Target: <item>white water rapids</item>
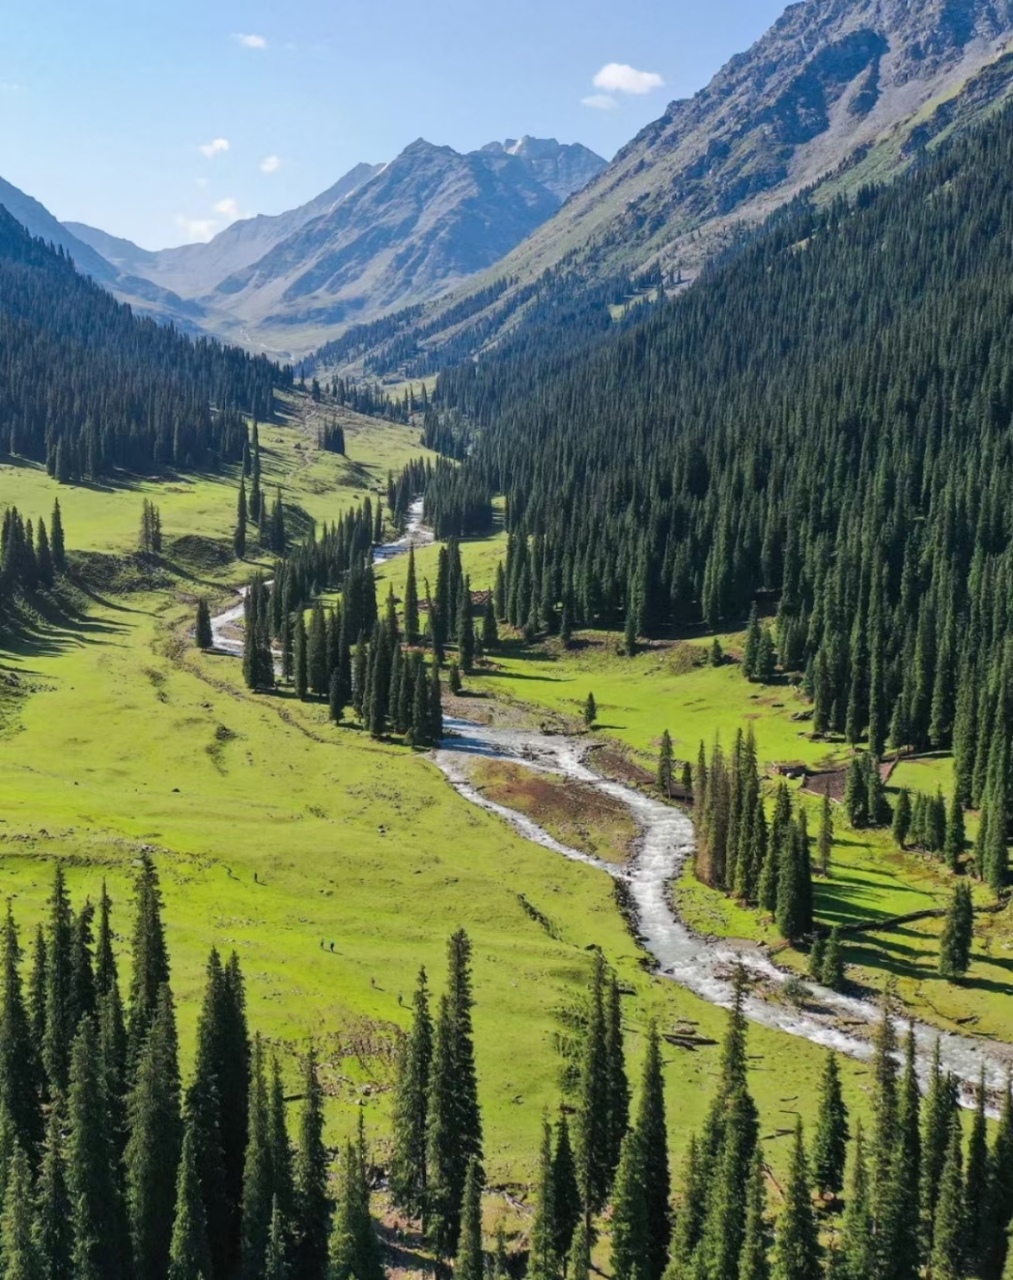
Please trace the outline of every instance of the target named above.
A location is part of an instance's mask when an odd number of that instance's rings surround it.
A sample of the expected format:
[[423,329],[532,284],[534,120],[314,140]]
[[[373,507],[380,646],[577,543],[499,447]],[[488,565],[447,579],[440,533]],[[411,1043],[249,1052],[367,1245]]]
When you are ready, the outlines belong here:
[[[445,723],[446,736],[432,758],[458,793],[469,802],[501,817],[521,836],[561,856],[595,867],[625,882],[634,907],[639,937],[662,974],[709,1003],[728,1008],[732,1001],[731,970],[740,960],[761,989],[777,991],[790,976],[755,948],[742,956],[726,942],[693,934],[676,915],[670,889],[694,847],[693,823],[682,811],[627,786],[602,777],[588,766],[586,747],[577,740],[524,729],[495,728],[448,718]],[[629,808],[640,833],[634,854],[626,867],[617,867],[562,844],[526,816],[488,799],[469,780],[467,760],[476,755],[510,762],[591,785]],[[867,1061],[871,1054],[871,1032],[882,1015],[874,1001],[843,995],[807,982],[810,993],[803,1007],[755,994],[749,996],[744,1010],[751,1021]],[[990,1091],[1003,1089],[1013,1058],[1011,1047],[914,1024],[920,1074],[925,1077],[938,1039],[943,1067],[966,1085],[962,1099],[968,1104],[983,1066]],[[215,651],[242,656],[243,599],[211,621]],[[433,542],[433,535],[421,527],[422,499],[412,504],[406,533],[399,541],[374,549],[374,563],[385,562],[415,546]]]

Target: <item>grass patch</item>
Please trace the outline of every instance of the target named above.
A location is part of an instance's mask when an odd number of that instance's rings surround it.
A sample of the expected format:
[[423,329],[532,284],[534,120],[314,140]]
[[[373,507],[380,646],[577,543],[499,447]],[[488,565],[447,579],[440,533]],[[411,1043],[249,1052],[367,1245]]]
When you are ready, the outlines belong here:
[[638,835],[637,827],[627,806],[603,794],[590,785],[539,772],[506,762],[479,759],[472,767],[472,777],[478,789],[495,802],[522,813],[537,823],[557,841],[586,854],[620,866],[628,861]]

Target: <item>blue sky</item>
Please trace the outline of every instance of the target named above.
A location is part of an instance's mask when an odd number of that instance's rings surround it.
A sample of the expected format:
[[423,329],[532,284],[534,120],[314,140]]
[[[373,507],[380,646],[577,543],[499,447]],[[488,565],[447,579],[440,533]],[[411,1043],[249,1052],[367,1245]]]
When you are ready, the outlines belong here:
[[418,136],[465,151],[495,139],[529,134],[582,142],[608,158],[674,98],[691,95],[730,57],[753,42],[784,9],[780,0],[513,0],[508,4],[477,0],[225,0],[36,0],[7,8],[0,54],[0,175],[40,200],[60,219],[87,222],[152,249],[206,237],[241,215],[279,212],[315,196],[360,160],[387,161]]

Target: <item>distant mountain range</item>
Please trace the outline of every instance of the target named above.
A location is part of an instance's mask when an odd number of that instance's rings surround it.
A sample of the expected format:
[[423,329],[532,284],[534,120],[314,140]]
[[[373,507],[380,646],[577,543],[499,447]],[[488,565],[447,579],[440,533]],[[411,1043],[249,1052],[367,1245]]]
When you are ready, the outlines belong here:
[[[311,202],[275,217],[260,216],[235,223],[208,242],[153,252],[81,223],[68,222],[59,230],[64,246],[84,269],[124,299],[167,319],[184,320],[220,337],[284,357],[304,354],[347,327],[408,305],[429,301],[497,262],[560,208],[561,204],[605,168],[605,161],[583,146],[527,137],[496,142],[467,155],[418,139],[387,165],[360,164]],[[56,240],[48,213],[37,205],[28,224],[33,233]],[[19,193],[21,208],[35,204]]]

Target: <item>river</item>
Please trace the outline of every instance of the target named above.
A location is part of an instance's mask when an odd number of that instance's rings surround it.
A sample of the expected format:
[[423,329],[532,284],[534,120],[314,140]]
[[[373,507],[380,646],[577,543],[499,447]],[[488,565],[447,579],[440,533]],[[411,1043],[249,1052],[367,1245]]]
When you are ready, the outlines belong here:
[[[741,961],[752,981],[753,992],[747,999],[744,1012],[751,1021],[867,1061],[872,1054],[871,1033],[881,1014],[875,1000],[839,994],[806,981],[808,996],[797,1006],[780,994],[789,976],[756,947],[737,952],[728,942],[694,934],[675,913],[670,888],[694,850],[694,831],[689,817],[681,810],[601,775],[589,766],[587,745],[580,740],[523,729],[495,728],[449,717],[445,722],[445,737],[431,757],[457,792],[469,802],[502,818],[525,839],[568,859],[585,863],[625,882],[636,913],[637,930],[659,973],[711,1004],[731,1007],[733,967]],[[468,760],[476,755],[503,760],[588,784],[628,807],[640,831],[634,854],[625,867],[603,862],[561,843],[527,817],[487,799],[469,780]],[[1003,1089],[1013,1058],[1013,1048],[969,1036],[940,1032],[926,1024],[914,1024],[920,1075],[926,1077],[937,1039],[944,1067],[964,1084],[962,1100],[969,1104],[982,1067],[991,1091]],[[374,550],[374,563],[382,563],[434,539],[422,525],[422,499],[412,504],[404,537]],[[243,599],[211,621],[216,651],[242,656]]]

